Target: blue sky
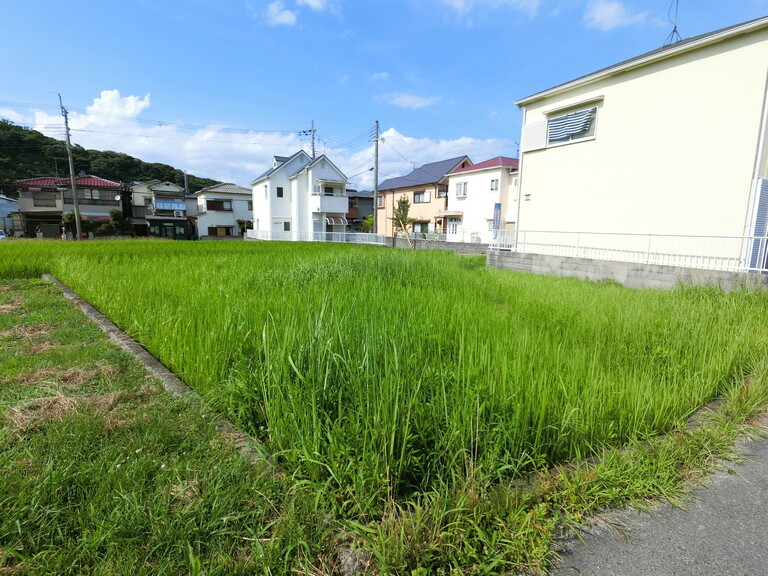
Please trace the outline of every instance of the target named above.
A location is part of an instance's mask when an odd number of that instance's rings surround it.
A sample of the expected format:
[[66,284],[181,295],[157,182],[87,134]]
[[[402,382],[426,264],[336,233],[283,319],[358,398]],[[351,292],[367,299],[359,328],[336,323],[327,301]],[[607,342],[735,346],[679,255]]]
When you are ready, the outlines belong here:
[[[416,165],[467,154],[476,163],[499,155],[516,156],[522,115],[513,101],[663,45],[673,29],[674,0],[316,0],[3,0],[0,56],[0,117],[63,139],[63,120],[58,108],[58,92],[69,110],[73,142],[85,147],[121,151],[151,162],[165,162],[199,176],[247,185],[270,165],[272,155],[288,155],[311,144],[301,133],[315,124],[317,153],[326,153],[359,188],[372,188],[373,145],[370,140],[376,119],[381,125],[380,180],[409,172]],[[768,14],[768,0],[678,0],[678,32],[686,38]]]

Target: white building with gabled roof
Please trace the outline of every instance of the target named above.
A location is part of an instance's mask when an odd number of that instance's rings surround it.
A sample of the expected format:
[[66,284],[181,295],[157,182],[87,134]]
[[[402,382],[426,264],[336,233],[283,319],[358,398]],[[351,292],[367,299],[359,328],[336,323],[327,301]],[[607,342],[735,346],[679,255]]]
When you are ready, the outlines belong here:
[[241,237],[248,222],[252,222],[253,215],[252,196],[251,189],[243,187],[230,183],[221,183],[196,191],[193,195],[197,200],[197,236],[202,239],[211,238]]
[[494,238],[498,230],[514,228],[517,209],[517,175],[518,163],[517,159],[500,156],[473,165],[457,168],[448,173],[448,200],[446,209],[438,214],[446,219],[446,240],[454,242],[467,242],[489,244]]
[[347,178],[324,154],[313,159],[305,151],[300,151],[289,157],[274,156],[272,167],[252,182],[253,220],[253,231],[249,233],[249,237],[266,240],[322,240],[325,232],[345,232],[347,223],[348,200],[346,192]]

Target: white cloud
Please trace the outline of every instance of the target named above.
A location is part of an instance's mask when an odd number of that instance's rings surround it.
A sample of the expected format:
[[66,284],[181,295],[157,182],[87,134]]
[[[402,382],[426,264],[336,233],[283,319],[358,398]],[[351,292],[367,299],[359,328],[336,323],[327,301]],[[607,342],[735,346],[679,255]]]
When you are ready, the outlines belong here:
[[[70,111],[69,120],[73,143],[88,149],[111,150],[127,154],[148,162],[165,163],[198,176],[248,186],[252,180],[268,168],[274,155],[290,155],[303,147],[297,134],[259,132],[231,129],[225,126],[190,126],[142,119],[140,115],[150,107],[150,97],[121,96],[117,89],[102,92],[84,112]],[[58,113],[52,114],[33,110],[25,117],[14,120],[16,124],[28,125],[49,136],[59,139],[63,139],[63,117]]]
[[[379,181],[408,174],[416,167],[428,163],[466,155],[474,162],[479,162],[501,155],[510,155],[515,153],[515,142],[499,139],[479,139],[464,137],[448,140],[436,140],[428,138],[413,138],[400,133],[394,128],[390,128],[381,134],[382,141],[379,147]],[[373,188],[373,172],[366,170],[373,165],[373,146],[348,157],[339,159],[331,158],[350,178],[352,187],[369,190]]]
[[411,109],[420,109],[430,107],[437,103],[440,99],[440,97],[424,97],[406,93],[392,93],[381,96],[385,101],[391,105],[402,108]]
[[5,119],[15,124],[23,123],[24,119],[22,115],[15,111],[10,109],[6,109],[0,108],[0,119]]
[[321,11],[325,9],[328,4],[328,0],[297,0],[297,4],[300,6],[303,5],[307,6],[316,11]]
[[648,14],[644,13],[631,13],[620,1],[612,0],[593,0],[587,6],[584,16],[584,21],[587,27],[607,31],[620,27],[642,22],[646,20]]
[[521,11],[527,14],[531,17],[535,16],[541,4],[541,0],[439,0],[444,4],[448,5],[458,13],[464,15],[476,8],[480,9],[495,8],[510,8]]
[[373,74],[370,79],[374,82],[383,82],[389,79],[390,76],[388,72],[379,72]]
[[296,13],[286,9],[284,3],[280,0],[276,0],[268,5],[267,10],[267,23],[273,26],[285,25],[290,26],[295,24],[297,20]]
[[87,115],[92,116],[101,116],[108,122],[117,122],[127,119],[133,119],[137,117],[146,109],[150,106],[150,94],[146,94],[143,99],[136,96],[121,97],[119,90],[103,90],[100,95],[86,110]]
[[[141,118],[150,107],[150,97],[122,96],[116,89],[102,92],[84,112],[70,111],[69,117],[73,143],[88,149],[111,150],[133,156],[147,162],[165,163],[194,175],[249,187],[250,182],[269,168],[274,155],[289,156],[301,149],[309,151],[310,143],[295,133],[275,133],[237,130],[221,125],[197,126],[159,122]],[[501,139],[479,139],[464,137],[448,140],[408,137],[391,128],[383,132],[380,147],[380,180],[406,174],[416,165],[466,155],[476,162],[497,156],[515,154],[514,142]],[[374,145],[371,141],[363,149],[325,152],[359,189],[373,189],[373,171]],[[29,126],[59,140],[63,139],[63,119],[59,113],[29,111],[26,115],[15,113],[14,123]]]

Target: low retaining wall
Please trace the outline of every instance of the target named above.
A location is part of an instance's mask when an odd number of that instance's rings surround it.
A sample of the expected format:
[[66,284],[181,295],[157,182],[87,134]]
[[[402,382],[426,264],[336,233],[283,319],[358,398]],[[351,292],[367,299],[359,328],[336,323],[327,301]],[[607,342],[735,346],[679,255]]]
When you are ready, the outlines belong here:
[[[484,254],[488,253],[488,245],[479,243],[450,242],[442,241],[430,241],[421,239],[413,240],[416,250],[429,249],[433,249],[446,250],[458,253],[467,254]],[[411,247],[405,238],[398,237],[395,244],[396,248],[410,249]],[[392,247],[392,237],[387,237],[387,245]]]
[[645,264],[598,260],[493,250],[487,252],[487,266],[544,275],[574,277],[590,281],[613,280],[630,288],[643,288],[666,289],[675,287],[679,284],[702,285],[714,285],[730,291],[743,287],[768,289],[768,275],[731,272]]

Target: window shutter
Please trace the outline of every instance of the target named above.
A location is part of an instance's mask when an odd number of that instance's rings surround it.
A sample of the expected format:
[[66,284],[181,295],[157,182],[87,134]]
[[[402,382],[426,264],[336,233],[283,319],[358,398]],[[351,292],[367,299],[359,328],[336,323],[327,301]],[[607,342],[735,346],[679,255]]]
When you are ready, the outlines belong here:
[[760,269],[765,268],[766,252],[766,235],[768,235],[768,179],[760,179],[759,184],[757,212],[754,229],[752,234],[753,238],[753,242],[750,260],[750,269]]
[[424,194],[424,202],[428,202],[427,203],[431,201],[431,192],[429,191],[425,191]]
[[592,122],[595,108],[580,111],[555,118],[549,120],[548,127],[548,141],[567,139],[573,135],[582,133],[588,131]]

